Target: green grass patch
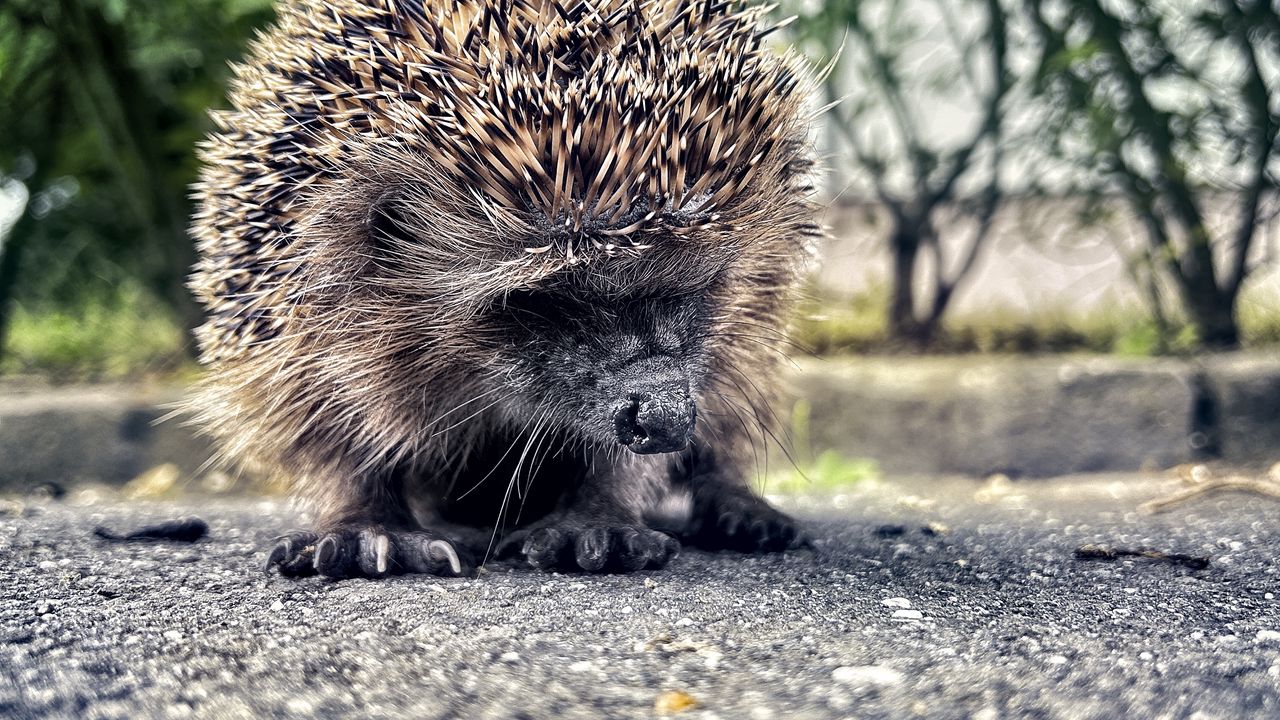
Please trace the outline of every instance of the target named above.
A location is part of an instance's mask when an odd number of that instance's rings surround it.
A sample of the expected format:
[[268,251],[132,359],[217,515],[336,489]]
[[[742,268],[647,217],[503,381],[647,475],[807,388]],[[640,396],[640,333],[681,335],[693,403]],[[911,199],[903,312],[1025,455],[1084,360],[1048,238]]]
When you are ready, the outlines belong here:
[[[1132,356],[1184,355],[1197,351],[1196,330],[1181,316],[1171,317],[1163,333],[1149,312],[1141,306],[1119,304],[1084,312],[1047,308],[1029,312],[1007,308],[996,308],[978,313],[959,314],[946,319],[929,352],[947,353],[1039,354],[1043,353],[1086,352]],[[852,298],[813,297],[800,305],[792,328],[797,343],[819,355],[882,354],[911,350],[889,338],[887,327],[888,288],[876,285],[868,291]],[[1237,311],[1245,349],[1280,346],[1280,294],[1256,289],[1243,295]]]
[[805,300],[797,309],[791,328],[793,339],[801,346],[819,355],[876,352],[885,348],[889,342],[887,324],[888,288],[882,285],[875,285],[868,291],[846,299],[836,299],[825,297],[810,289]]
[[880,479],[882,474],[876,461],[864,458],[850,458],[832,450],[826,450],[812,461],[787,471],[771,474],[764,489],[770,494],[789,495],[802,495],[806,494],[833,495],[849,491],[866,482]]
[[1247,345],[1259,347],[1280,345],[1280,291],[1265,291],[1258,288],[1251,292],[1247,291],[1242,294],[1238,310],[1241,329]]
[[185,348],[186,335],[165,308],[138,291],[126,290],[113,297],[86,304],[76,311],[58,310],[33,311],[19,305],[14,307],[0,368],[1,374],[35,374],[60,382],[120,380],[180,372],[190,364]]
[[811,407],[808,401],[801,399],[793,405],[790,421],[791,452],[789,457],[796,462],[786,470],[770,473],[765,484],[764,491],[771,494],[812,495],[833,495],[850,491],[862,483],[880,479],[882,474],[875,460],[864,458],[850,458],[832,450],[827,450],[813,458],[810,430]]
[[[36,309],[15,305],[0,365],[0,374],[36,374],[59,382],[119,380],[187,371],[193,366],[186,351],[187,336],[166,307],[139,289],[125,287],[107,298],[81,302],[78,309]],[[1021,353],[1088,352],[1133,356],[1180,355],[1196,351],[1195,330],[1181,318],[1172,318],[1170,331],[1162,338],[1156,324],[1142,306],[1117,306],[1082,314],[1045,309],[1031,314],[1011,309],[997,309],[949,318],[930,352],[947,353]],[[793,336],[797,343],[819,355],[882,354],[908,350],[888,337],[886,321],[888,290],[883,284],[852,298],[814,297],[800,306],[793,325]],[[1241,296],[1239,318],[1246,348],[1280,347],[1280,292],[1255,286]]]

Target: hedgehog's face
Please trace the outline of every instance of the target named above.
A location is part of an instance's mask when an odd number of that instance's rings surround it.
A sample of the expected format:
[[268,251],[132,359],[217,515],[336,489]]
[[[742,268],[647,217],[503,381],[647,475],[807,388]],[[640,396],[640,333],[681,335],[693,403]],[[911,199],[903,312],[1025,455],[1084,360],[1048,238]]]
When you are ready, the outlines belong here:
[[[710,368],[724,369],[737,354],[726,348],[750,342],[753,349],[772,343],[731,331],[744,326],[770,337],[775,331],[760,322],[789,285],[807,240],[800,214],[783,202],[767,204],[777,215],[729,230],[653,230],[625,246],[613,246],[616,236],[560,235],[533,222],[525,225],[438,211],[439,201],[412,203],[413,196],[393,196],[373,213],[369,241],[355,248],[358,255],[373,262],[350,263],[364,272],[360,283],[329,283],[370,291],[360,300],[390,320],[377,324],[388,345],[419,353],[453,373],[483,379],[459,391],[483,393],[489,408],[532,434],[549,433],[587,441],[598,448],[621,445],[639,454],[677,452],[692,438],[705,392],[723,413],[725,378],[712,378]],[[794,194],[791,201],[802,204],[804,195]]]
[[581,273],[588,281],[561,277],[535,287],[511,292],[488,308],[486,322],[501,366],[509,367],[514,393],[506,408],[509,414],[532,429],[540,423],[559,424],[564,432],[600,445],[620,444],[639,454],[674,452],[685,448],[696,426],[699,387],[703,387],[707,363],[705,347],[715,303],[717,275],[688,266],[649,276],[642,289],[637,283],[612,285],[598,269]]

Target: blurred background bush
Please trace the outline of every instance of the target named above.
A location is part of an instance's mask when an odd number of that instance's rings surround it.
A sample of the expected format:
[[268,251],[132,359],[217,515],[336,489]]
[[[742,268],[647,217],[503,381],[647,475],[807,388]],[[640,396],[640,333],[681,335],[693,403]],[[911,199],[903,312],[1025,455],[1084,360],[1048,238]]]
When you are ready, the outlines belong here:
[[195,175],[194,145],[209,128],[207,109],[222,105],[232,59],[242,51],[254,28],[271,21],[271,0],[5,0],[0,5],[0,207],[0,305],[1,371],[46,371],[70,376],[123,375],[180,366],[190,352],[186,330],[199,318],[183,284],[195,254],[185,231],[190,208],[186,190]]
[[[1146,355],[1280,345],[1279,196],[1280,16],[1270,0],[1082,0],[787,0],[774,13],[796,19],[777,34],[779,45],[794,44],[820,67],[831,65],[813,107],[837,101],[815,128],[822,149],[831,236],[797,319],[796,337],[817,352],[1109,352]],[[228,66],[271,15],[271,0],[5,0],[0,6],[0,373],[34,372],[69,379],[117,378],[181,369],[191,356],[188,330],[199,318],[182,284],[194,253],[186,233],[194,144],[209,128],[206,109],[223,105]]]

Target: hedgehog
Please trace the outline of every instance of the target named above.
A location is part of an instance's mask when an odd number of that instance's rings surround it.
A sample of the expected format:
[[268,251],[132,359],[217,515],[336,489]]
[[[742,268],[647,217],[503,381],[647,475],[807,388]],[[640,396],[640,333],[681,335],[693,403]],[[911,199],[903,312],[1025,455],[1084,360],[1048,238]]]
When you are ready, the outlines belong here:
[[808,542],[796,521],[767,503],[751,487],[774,423],[776,374],[786,354],[787,308],[820,234],[814,197],[808,102],[816,83],[797,53],[773,46],[767,8],[716,0],[288,0],[234,71],[229,109],[213,113],[215,128],[201,146],[193,231],[199,254],[190,284],[207,317],[196,333],[205,373],[190,402],[197,421],[214,440],[218,459],[286,481],[310,510],[311,528],[287,532],[269,549],[266,566],[286,576],[381,577],[402,572],[462,576],[493,557],[556,571],[623,572],[662,568],[685,544],[710,550],[780,552]]

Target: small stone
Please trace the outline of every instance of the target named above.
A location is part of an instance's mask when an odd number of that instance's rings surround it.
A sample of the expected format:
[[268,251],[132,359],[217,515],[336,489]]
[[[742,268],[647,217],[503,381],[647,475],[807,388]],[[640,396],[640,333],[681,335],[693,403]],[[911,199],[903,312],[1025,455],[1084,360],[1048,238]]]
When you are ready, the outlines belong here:
[[889,598],[881,601],[881,604],[886,607],[903,609],[907,609],[911,607],[911,603],[907,598],[895,597],[893,598]]
[[53,571],[58,569],[58,565],[55,561],[45,560],[38,563],[38,569],[45,571]]
[[584,660],[571,663],[568,667],[569,671],[577,673],[587,672],[593,669],[593,664],[589,661]]
[[127,498],[134,499],[162,497],[174,489],[181,477],[181,470],[176,464],[166,463],[152,468],[130,481],[122,488],[122,492]]
[[889,686],[901,683],[905,678],[903,673],[895,669],[883,666],[872,665],[864,666],[841,666],[834,669],[831,674],[833,681],[844,685],[861,686]]
[[499,656],[498,660],[505,664],[516,664],[520,662],[520,656],[517,652],[509,651]]
[[1049,664],[1058,665],[1067,664],[1069,661],[1067,657],[1060,654],[1049,656],[1046,660]]
[[1265,629],[1263,630],[1259,630],[1255,635],[1255,642],[1280,642],[1280,631]]
[[848,693],[838,692],[834,692],[829,695],[826,700],[827,706],[831,709],[841,713],[848,711],[854,704],[854,700]]
[[284,610],[284,603],[278,599],[272,603],[269,609],[274,612],[279,612]]
[[662,715],[672,715],[684,712],[697,706],[699,702],[690,695],[682,691],[667,691],[659,695],[655,701],[654,708],[655,713]]
[[183,640],[184,636],[180,631],[174,630],[168,630],[163,633],[164,638],[172,642],[179,642]]
[[690,618],[686,617],[682,617],[675,622],[675,626],[682,627],[692,626],[694,623]]
[[923,620],[923,614],[920,610],[900,609],[893,612],[892,617],[894,620],[905,621]]

